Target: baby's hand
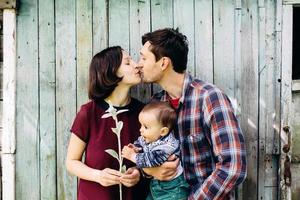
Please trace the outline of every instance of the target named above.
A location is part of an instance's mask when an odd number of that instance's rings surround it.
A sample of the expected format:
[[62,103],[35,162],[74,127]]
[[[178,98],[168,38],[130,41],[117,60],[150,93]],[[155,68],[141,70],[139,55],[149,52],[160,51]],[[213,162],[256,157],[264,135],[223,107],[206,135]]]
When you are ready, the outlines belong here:
[[140,152],[142,149],[143,148],[136,147],[134,144],[130,143],[127,145],[130,149],[131,147],[134,151],[136,153]]
[[122,157],[127,159],[130,160],[135,163],[135,158],[136,154],[134,149],[129,147],[130,146],[124,146],[122,150]]

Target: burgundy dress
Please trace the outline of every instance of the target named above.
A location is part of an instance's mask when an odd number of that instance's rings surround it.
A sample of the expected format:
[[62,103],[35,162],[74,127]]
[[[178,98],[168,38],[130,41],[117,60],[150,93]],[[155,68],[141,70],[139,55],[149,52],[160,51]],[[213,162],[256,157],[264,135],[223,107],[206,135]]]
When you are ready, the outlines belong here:
[[[111,128],[116,126],[112,117],[106,118],[101,118],[102,116],[108,108],[108,104],[103,100],[91,101],[81,106],[80,110],[77,114],[72,126],[71,131],[73,133],[86,143],[85,156],[85,164],[90,167],[101,170],[105,168],[119,169],[119,165],[117,160],[104,151],[107,149],[113,149],[118,153],[118,147],[117,136],[112,132]],[[121,133],[121,143],[122,147],[128,143],[132,143],[138,138],[140,125],[138,121],[138,115],[143,106],[143,104],[137,100],[132,98],[131,102],[129,105],[122,107],[114,107],[117,109],[129,109],[129,111],[122,113],[118,115],[118,120],[122,120],[124,124]],[[98,183],[80,179],[78,189],[78,200],[119,200],[119,185],[104,187]],[[128,188],[124,186],[122,187],[123,195],[123,200],[142,199],[146,198],[148,190],[148,182],[142,179],[139,184],[133,187]],[[129,168],[135,164],[125,159],[124,160],[124,164]]]

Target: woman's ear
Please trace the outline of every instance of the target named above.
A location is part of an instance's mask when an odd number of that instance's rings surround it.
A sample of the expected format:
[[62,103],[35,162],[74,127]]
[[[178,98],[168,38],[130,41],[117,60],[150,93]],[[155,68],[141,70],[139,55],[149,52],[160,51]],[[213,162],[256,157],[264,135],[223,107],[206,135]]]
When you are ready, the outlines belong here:
[[167,127],[162,127],[160,131],[160,135],[162,136],[166,136],[169,132],[169,128]]

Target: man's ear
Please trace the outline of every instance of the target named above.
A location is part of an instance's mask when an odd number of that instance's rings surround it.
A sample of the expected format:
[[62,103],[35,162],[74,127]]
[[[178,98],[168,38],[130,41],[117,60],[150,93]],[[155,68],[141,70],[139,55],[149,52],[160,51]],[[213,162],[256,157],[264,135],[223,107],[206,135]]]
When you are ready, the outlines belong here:
[[162,57],[161,60],[161,66],[162,70],[168,69],[166,68],[170,65],[171,61],[169,57]]
[[169,128],[167,127],[162,127],[160,131],[160,135],[162,136],[166,136],[169,132]]

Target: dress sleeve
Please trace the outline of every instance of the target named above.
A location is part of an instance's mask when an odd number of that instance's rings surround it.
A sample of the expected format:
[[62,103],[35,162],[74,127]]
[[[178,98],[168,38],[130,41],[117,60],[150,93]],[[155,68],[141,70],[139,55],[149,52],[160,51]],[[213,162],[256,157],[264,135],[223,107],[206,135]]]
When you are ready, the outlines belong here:
[[77,114],[75,118],[72,126],[70,130],[70,132],[71,132],[81,139],[83,141],[86,143],[88,142],[90,133],[89,126],[88,113],[86,107],[82,106],[81,106],[80,110]]

